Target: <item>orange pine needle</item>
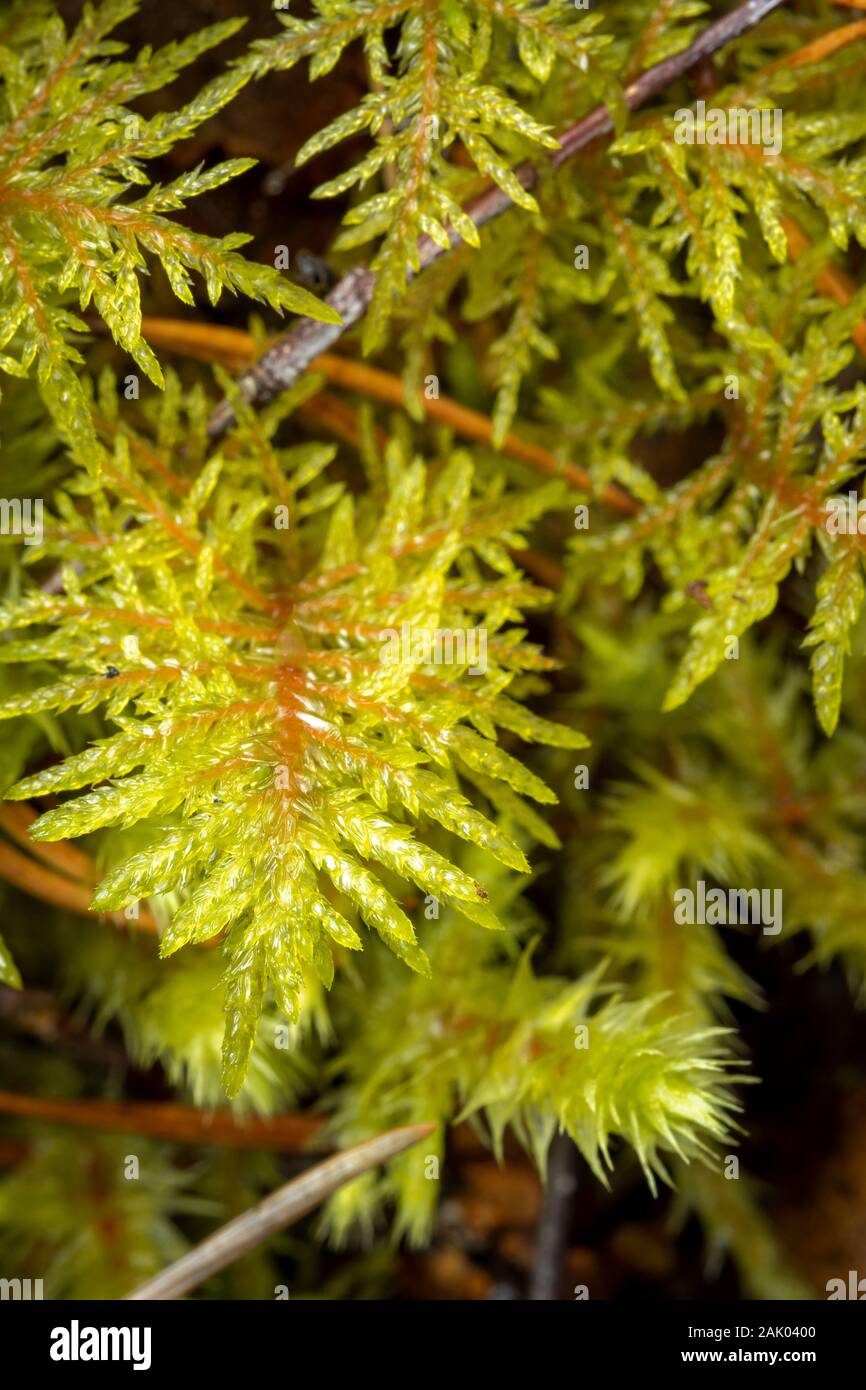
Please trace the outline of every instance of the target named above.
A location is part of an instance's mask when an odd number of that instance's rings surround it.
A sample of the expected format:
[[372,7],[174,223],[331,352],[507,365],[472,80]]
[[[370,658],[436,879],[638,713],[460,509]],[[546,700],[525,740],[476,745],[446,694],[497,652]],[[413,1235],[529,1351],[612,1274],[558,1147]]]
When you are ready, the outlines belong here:
[[[95,862],[77,847],[66,843],[47,843],[32,841],[26,831],[37,816],[32,807],[4,803],[0,808],[0,823],[10,836],[40,858],[43,863],[0,840],[0,876],[13,886],[44,902],[79,915],[94,919],[91,907],[92,892],[101,875]],[[147,906],[139,906],[138,917],[127,919],[123,913],[99,914],[118,925],[130,925],[149,932],[157,932],[157,923]]]
[[[797,68],[817,63],[866,35],[866,20],[860,20],[831,31],[783,58],[763,68],[757,76],[761,77],[786,68]],[[855,7],[866,9],[866,0]],[[834,0],[836,4],[843,0]]]
[[[241,330],[156,317],[144,317],[142,325],[143,334],[157,346],[185,353],[199,360],[218,362],[234,370],[248,364],[255,354],[255,342],[251,335]],[[405,388],[400,378],[374,367],[329,353],[323,353],[312,362],[310,370],[321,374],[330,382],[400,408],[405,408]],[[550,476],[557,476],[581,491],[592,491],[591,476],[580,466],[562,461],[541,446],[509,432],[502,444],[503,452]],[[491,444],[493,426],[488,418],[447,397],[429,400],[420,392],[419,398],[426,414],[432,419],[449,425],[464,437]],[[620,512],[634,515],[639,509],[638,504],[617,485],[607,485],[600,494],[601,500]]]
[[29,829],[39,814],[28,803],[0,803],[0,825],[14,841],[56,872],[60,872],[81,883],[94,885],[98,881],[99,875],[91,858],[75,846],[67,842],[42,842],[31,839]]
[[[816,285],[818,289],[841,305],[848,304],[856,292],[857,287],[841,269],[830,264],[823,268],[816,278]],[[795,262],[811,247],[811,242],[797,222],[791,217],[783,216],[781,220],[787,237],[789,257]],[[866,357],[866,322],[860,322],[851,331],[851,338]]]
[[324,1123],[319,1116],[297,1112],[279,1115],[269,1119],[253,1115],[242,1121],[227,1109],[209,1113],[174,1103],[143,1103],[96,1100],[64,1100],[0,1091],[0,1114],[80,1128],[114,1132],[143,1134],[178,1142],[216,1144],[248,1149],[274,1149],[289,1152],[299,1152],[318,1134]]

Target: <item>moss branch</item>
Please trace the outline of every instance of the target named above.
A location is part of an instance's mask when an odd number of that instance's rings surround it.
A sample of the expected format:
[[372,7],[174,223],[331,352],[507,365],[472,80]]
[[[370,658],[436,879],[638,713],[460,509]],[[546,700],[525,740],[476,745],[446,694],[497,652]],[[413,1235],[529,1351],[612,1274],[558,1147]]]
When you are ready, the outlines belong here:
[[[269,350],[239,378],[239,388],[250,401],[267,401],[294,383],[302,373],[348,329],[362,319],[372,299],[377,277],[367,266],[358,265],[348,272],[324,301],[341,316],[339,325],[303,320],[279,338]],[[745,0],[735,10],[707,26],[688,48],[652,66],[625,88],[624,97],[629,109],[636,110],[695,67],[754,27],[787,0]],[[559,147],[549,158],[548,167],[558,168],[596,140],[614,132],[610,110],[602,104],[558,135]],[[463,208],[477,228],[485,225],[515,206],[500,186],[492,186]],[[418,242],[418,269],[426,269],[447,252],[445,248],[424,235]],[[214,409],[208,426],[212,437],[218,437],[232,422],[234,413],[230,401],[224,400]],[[542,170],[529,160],[514,170],[515,177],[527,191],[537,186]],[[449,230],[449,250],[463,243],[463,238],[452,226]]]

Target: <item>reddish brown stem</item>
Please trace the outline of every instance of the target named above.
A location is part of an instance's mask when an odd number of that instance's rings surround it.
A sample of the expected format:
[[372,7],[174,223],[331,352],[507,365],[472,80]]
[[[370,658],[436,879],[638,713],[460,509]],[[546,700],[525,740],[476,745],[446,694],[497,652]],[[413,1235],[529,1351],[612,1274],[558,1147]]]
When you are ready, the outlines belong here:
[[324,1122],[317,1116],[300,1112],[279,1115],[269,1119],[254,1115],[243,1121],[226,1109],[208,1113],[174,1103],[142,1103],[95,1100],[62,1100],[0,1091],[0,1114],[80,1128],[114,1132],[142,1134],[178,1142],[221,1145],[249,1149],[272,1149],[289,1152],[301,1152],[320,1131]]
[[50,868],[82,883],[95,885],[100,878],[93,861],[77,847],[65,842],[50,843],[34,841],[28,832],[38,814],[29,804],[7,802],[0,804],[0,825],[13,840]]

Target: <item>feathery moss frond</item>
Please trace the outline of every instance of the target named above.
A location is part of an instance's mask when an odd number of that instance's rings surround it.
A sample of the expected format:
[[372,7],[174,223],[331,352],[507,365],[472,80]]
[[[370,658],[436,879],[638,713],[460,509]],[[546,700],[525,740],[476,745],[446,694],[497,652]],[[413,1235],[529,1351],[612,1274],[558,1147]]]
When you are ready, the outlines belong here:
[[[668,1181],[664,1153],[706,1158],[712,1146],[731,1133],[733,1104],[723,1029],[697,1026],[660,1008],[661,1000],[624,1001],[604,982],[599,967],[573,982],[533,972],[529,951],[520,951],[511,932],[498,950],[499,938],[465,943],[450,912],[447,920],[427,929],[433,968],[429,978],[405,977],[379,955],[368,964],[367,988],[375,988],[380,1005],[374,1014],[363,1014],[363,990],[341,992],[342,1008],[350,1011],[354,1041],[338,1071],[344,1084],[337,1097],[335,1125],[344,1142],[356,1141],[386,1125],[410,1123],[422,1112],[444,1126],[427,1157],[442,1155],[445,1125],[455,1110],[483,1124],[500,1155],[506,1126],[510,1126],[543,1169],[550,1140],[561,1127],[572,1137],[600,1181],[606,1182],[617,1140],[632,1145],[654,1190],[657,1178]],[[329,1205],[326,1228],[341,1243],[353,1228],[368,1230],[378,1204],[397,1202],[397,1230],[419,1245],[427,1239],[436,1197],[417,1157],[398,1161],[384,1179],[347,1186]],[[522,916],[512,887],[509,919],[516,927]],[[411,1020],[411,1027],[394,1029],[398,1019]]]
[[[137,0],[105,0],[98,6],[87,5],[77,27],[69,36],[55,14],[38,26],[13,27],[0,51],[0,342],[0,370],[21,375],[35,363],[45,398],[71,439],[90,447],[92,436],[75,369],[83,360],[75,338],[88,327],[70,304],[74,294],[82,311],[92,303],[117,341],[150,379],[162,384],[160,365],[142,336],[139,279],[152,259],[161,265],[177,297],[192,305],[191,271],[202,275],[211,304],[226,290],[284,309],[336,323],[336,314],[272,267],[248,262],[237,249],[251,238],[239,233],[216,239],[192,231],[165,216],[251,167],[251,159],[230,159],[208,170],[199,166],[163,186],[149,184],[143,163],[166,153],[234,98],[247,78],[238,66],[215,78],[184,108],[145,119],[130,103],[168,84],[201,55],[236,32],[243,22],[229,19],[155,51],[145,48],[131,61],[120,57],[124,47],[107,36],[137,9]],[[129,187],[147,187],[141,196],[129,198]]]
[[[314,19],[303,20],[279,14],[285,33],[256,42],[242,65],[256,74],[286,70],[308,56],[313,79],[329,72],[348,43],[363,36],[373,89],[356,108],[343,114],[305,143],[296,160],[301,164],[351,136],[367,131],[376,141],[361,161],[317,189],[317,197],[334,197],[383,175],[385,188],[361,199],[348,213],[338,247],[345,250],[383,238],[372,264],[377,276],[374,298],[365,325],[365,345],[370,348],[380,341],[394,301],[404,290],[407,270],[418,270],[417,239],[423,234],[447,248],[450,225],[473,247],[479,244],[478,232],[461,208],[461,192],[468,180],[449,156],[459,144],[479,173],[496,182],[520,208],[533,212],[538,203],[510,168],[522,149],[557,149],[558,143],[548,127],[538,121],[520,98],[548,79],[557,60],[579,69],[588,97],[620,100],[604,59],[611,38],[598,32],[602,16],[580,12],[567,0],[547,0],[540,6],[531,0],[488,0],[381,3],[377,0],[316,0]],[[399,27],[393,63],[389,58],[385,36]]]
[[[475,925],[498,926],[486,889],[417,837],[412,823],[436,822],[457,837],[474,840],[517,871],[528,867],[522,850],[468,800],[458,784],[482,769],[490,787],[549,803],[553,794],[496,741],[498,728],[523,739],[579,748],[584,737],[539,718],[506,693],[528,671],[547,666],[513,623],[546,596],[520,576],[500,544],[504,526],[512,537],[558,495],[556,486],[520,496],[474,495],[471,462],[458,452],[434,475],[395,449],[388,455],[387,496],[381,509],[322,474],[331,452],[312,445],[279,450],[270,441],[287,405],[260,422],[240,405],[242,425],[218,456],[175,459],[163,428],[156,443],[115,422],[100,481],[77,478],[59,501],[39,553],[64,559],[64,594],[29,593],[2,608],[4,662],[24,663],[38,650],[60,665],[59,679],[5,700],[2,717],[99,707],[117,731],[87,750],[21,781],[7,795],[21,798],[92,787],[43,814],[31,833],[49,841],[145,822],[153,828],[148,846],[113,867],[95,893],[93,908],[106,912],[174,888],[185,896],[161,942],[164,955],[227,930],[226,1081],[232,1094],[243,1079],[268,980],[290,1019],[307,969],[331,985],[334,947],[361,947],[351,920],[357,911],[413,969],[428,969],[409,920],[387,883],[392,874],[452,903]],[[160,414],[180,431],[175,391]],[[174,497],[168,503],[155,488],[168,474]],[[34,644],[33,628],[49,630]]]

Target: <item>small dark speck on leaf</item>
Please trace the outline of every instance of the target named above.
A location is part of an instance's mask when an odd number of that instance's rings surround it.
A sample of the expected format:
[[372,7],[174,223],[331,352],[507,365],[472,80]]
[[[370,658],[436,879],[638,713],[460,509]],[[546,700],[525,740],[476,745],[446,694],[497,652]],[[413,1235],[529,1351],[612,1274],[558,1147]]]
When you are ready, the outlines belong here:
[[703,579],[699,579],[691,582],[686,586],[686,592],[706,609],[712,610],[713,606],[712,601],[706,592],[707,581]]
[[489,897],[487,890],[481,884],[476,881],[475,886],[479,898],[483,901],[487,901]]
[[104,672],[105,678],[114,678],[120,675],[119,669],[113,665],[109,665]]

